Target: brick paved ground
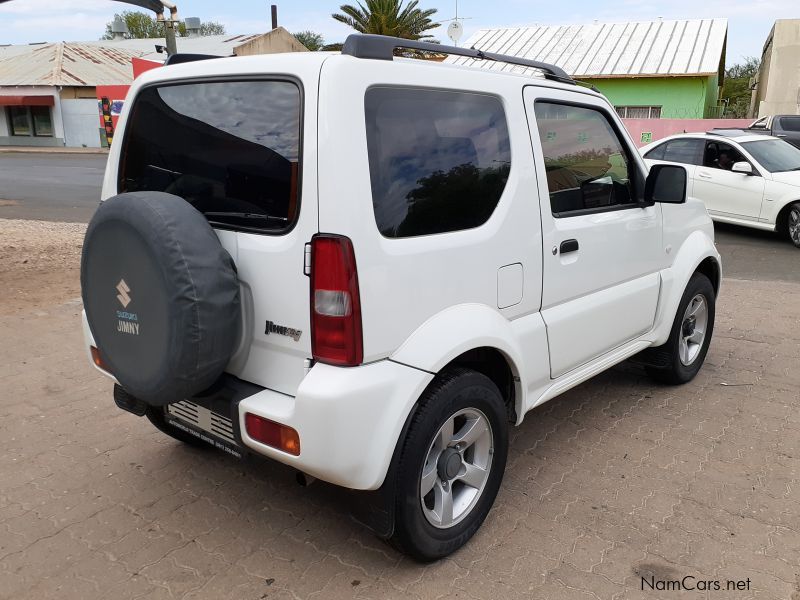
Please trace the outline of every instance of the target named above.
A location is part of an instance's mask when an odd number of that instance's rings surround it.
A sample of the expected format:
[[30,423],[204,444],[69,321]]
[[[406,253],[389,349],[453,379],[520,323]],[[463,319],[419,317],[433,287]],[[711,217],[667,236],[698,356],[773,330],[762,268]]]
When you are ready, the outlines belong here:
[[[714,598],[800,599],[800,285],[727,279],[719,310],[717,332],[705,367],[694,383],[678,388],[655,386],[634,366],[617,367],[529,414],[523,427],[514,431],[504,485],[486,524],[466,548],[437,564],[422,567],[400,556],[348,518],[342,494],[324,483],[299,489],[290,470],[269,462],[241,463],[220,454],[188,448],[155,431],[148,422],[117,410],[110,397],[111,385],[89,368],[81,348],[78,300],[44,294],[28,309],[0,303],[0,598],[62,599],[117,598],[528,598],[555,599]],[[641,592],[641,576],[664,579],[750,580],[750,592]],[[52,280],[61,286],[74,270]],[[12,293],[0,286],[0,299],[8,300]]]

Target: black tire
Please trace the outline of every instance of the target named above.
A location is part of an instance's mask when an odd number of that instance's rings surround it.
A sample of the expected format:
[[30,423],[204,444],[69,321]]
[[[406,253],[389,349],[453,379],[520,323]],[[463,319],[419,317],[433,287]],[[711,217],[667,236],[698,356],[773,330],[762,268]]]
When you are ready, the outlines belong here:
[[785,215],[782,226],[783,234],[792,242],[795,247],[800,248],[800,202],[795,202],[790,205]]
[[160,407],[149,407],[145,415],[150,422],[154,426],[160,431],[166,435],[186,444],[197,448],[208,449],[209,445],[196,437],[189,434],[167,423],[164,417],[164,409]]
[[[686,383],[692,380],[698,373],[704,362],[712,337],[715,319],[715,289],[707,276],[701,273],[694,273],[689,281],[679,304],[668,341],[663,345],[649,350],[645,354],[649,363],[646,367],[648,374],[653,378],[663,383],[674,385]],[[680,348],[682,336],[684,332],[684,317],[688,306],[697,296],[702,296],[706,303],[708,313],[704,339],[697,352],[690,364],[684,364],[680,356]]]
[[[394,478],[396,497],[394,533],[390,541],[397,549],[419,561],[428,562],[447,556],[465,544],[480,527],[492,507],[501,483],[506,462],[508,446],[508,430],[507,413],[503,398],[496,385],[487,376],[466,368],[455,368],[439,374],[424,393],[410,423],[405,439],[401,445],[399,459],[389,476]],[[430,523],[423,510],[423,501],[420,488],[422,474],[435,437],[444,423],[464,409],[472,414],[485,416],[490,426],[488,431],[493,449],[489,451],[488,474],[482,487],[460,519],[450,527],[439,528]],[[472,488],[454,480],[450,488],[452,495],[458,489],[470,492]],[[455,421],[456,425],[455,434],[466,429],[459,429],[459,417]],[[467,463],[468,448],[463,454]]]

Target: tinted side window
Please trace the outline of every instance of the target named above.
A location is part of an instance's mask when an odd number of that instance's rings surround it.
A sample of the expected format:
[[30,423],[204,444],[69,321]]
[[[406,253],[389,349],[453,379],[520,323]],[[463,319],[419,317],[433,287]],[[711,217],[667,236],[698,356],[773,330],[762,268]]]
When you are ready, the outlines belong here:
[[644,157],[648,159],[659,160],[663,160],[664,155],[666,147],[666,144],[663,143],[658,146],[647,152]]
[[377,227],[384,236],[396,238],[440,233],[477,227],[486,222],[493,212],[505,187],[510,167],[509,135],[503,106],[497,97],[468,93],[400,88],[375,87],[368,90],[365,97],[366,127],[372,196]]
[[707,142],[703,165],[707,167],[715,168],[725,170],[731,170],[734,163],[742,161],[748,162],[741,153],[729,144],[718,142]]
[[597,109],[538,101],[534,106],[543,152],[552,212],[556,216],[568,216],[571,212],[595,209],[604,209],[633,203],[635,196],[631,180],[633,171],[629,155],[606,116]]
[[118,187],[119,192],[148,191],[163,191],[183,197],[215,224],[228,228],[274,232],[286,230],[294,223],[298,210],[301,111],[300,90],[296,84],[286,81],[219,81],[144,88],[137,96],[128,123],[122,149]]
[[703,140],[697,139],[675,139],[667,142],[663,160],[685,164],[698,165],[701,159],[703,151]]
[[800,116],[787,116],[780,118],[780,127],[785,131],[790,131],[795,132],[800,131]]

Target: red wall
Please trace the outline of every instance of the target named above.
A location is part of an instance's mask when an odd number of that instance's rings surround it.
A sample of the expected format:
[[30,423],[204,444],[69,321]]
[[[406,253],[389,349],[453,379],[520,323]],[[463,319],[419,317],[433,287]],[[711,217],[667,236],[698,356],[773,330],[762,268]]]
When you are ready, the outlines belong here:
[[[96,86],[96,96],[98,100],[98,114],[100,122],[100,126],[104,127],[101,103],[103,97],[107,98],[111,101],[112,107],[111,113],[113,126],[116,129],[118,117],[130,86],[128,85],[107,85],[107,86]],[[146,71],[163,66],[162,63],[136,58],[132,58],[132,70],[134,79]]]

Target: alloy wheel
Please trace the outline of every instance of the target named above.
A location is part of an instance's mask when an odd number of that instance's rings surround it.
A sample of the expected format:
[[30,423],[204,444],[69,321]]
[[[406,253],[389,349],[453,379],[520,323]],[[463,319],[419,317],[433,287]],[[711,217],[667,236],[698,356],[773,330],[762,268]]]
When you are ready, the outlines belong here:
[[689,366],[696,360],[702,349],[705,340],[708,323],[708,304],[704,295],[698,293],[689,303],[685,311],[681,327],[679,342],[679,357],[683,365]]
[[788,217],[788,229],[789,235],[794,244],[800,246],[800,207],[795,206],[790,211]]
[[430,524],[438,528],[449,528],[463,520],[476,505],[487,483],[491,469],[494,450],[494,440],[491,425],[487,417],[480,410],[468,408],[458,411],[446,420],[432,440],[421,472],[419,488],[423,513]]

